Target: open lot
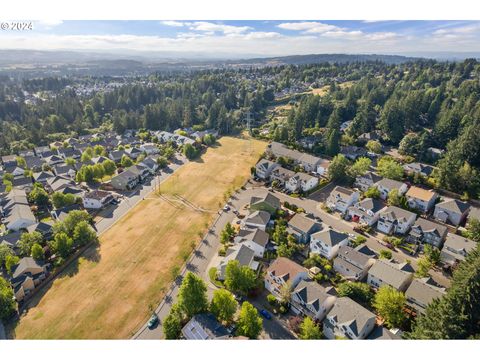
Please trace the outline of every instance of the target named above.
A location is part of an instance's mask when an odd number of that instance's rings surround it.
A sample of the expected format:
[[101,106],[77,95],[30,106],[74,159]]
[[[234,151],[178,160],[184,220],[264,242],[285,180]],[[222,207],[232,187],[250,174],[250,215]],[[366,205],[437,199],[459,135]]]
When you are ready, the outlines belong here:
[[70,267],[32,302],[37,304],[24,315],[14,330],[15,338],[88,338],[92,339],[117,338],[129,338],[146,320],[150,311],[160,302],[172,278],[174,268],[180,268],[196,243],[200,240],[230,191],[242,185],[250,175],[250,169],[264,150],[266,143],[254,140],[227,137],[220,139],[220,145],[210,149],[197,161],[189,162],[160,185],[160,194],[150,194],[118,222],[101,236],[99,248],[88,250],[84,257]]

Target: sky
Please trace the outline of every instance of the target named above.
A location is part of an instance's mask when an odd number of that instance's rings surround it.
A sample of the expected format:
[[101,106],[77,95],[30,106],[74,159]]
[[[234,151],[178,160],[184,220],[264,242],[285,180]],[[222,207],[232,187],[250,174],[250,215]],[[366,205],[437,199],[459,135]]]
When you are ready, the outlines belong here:
[[330,21],[326,20],[310,21],[173,21],[53,21],[33,21],[33,31],[0,31],[0,49],[71,50],[83,50],[105,52],[163,52],[181,54],[201,54],[214,57],[275,56],[322,53],[405,54],[418,54],[424,52],[480,52],[480,21]]

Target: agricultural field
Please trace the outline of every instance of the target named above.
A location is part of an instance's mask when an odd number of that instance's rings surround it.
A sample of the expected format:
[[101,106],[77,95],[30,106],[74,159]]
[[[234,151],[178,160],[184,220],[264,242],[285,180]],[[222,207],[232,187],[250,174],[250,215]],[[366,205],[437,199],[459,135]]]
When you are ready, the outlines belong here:
[[151,309],[158,305],[172,280],[173,276],[184,263],[193,248],[200,240],[230,192],[242,185],[250,175],[250,170],[266,147],[264,142],[243,138],[224,137],[219,140],[219,145],[211,148],[199,159],[188,163],[178,170],[160,186],[160,193],[148,196],[112,227],[100,236],[100,247],[90,249],[77,261],[32,301],[34,305],[20,320],[13,331],[15,337],[19,339],[98,339],[129,338],[146,320]]

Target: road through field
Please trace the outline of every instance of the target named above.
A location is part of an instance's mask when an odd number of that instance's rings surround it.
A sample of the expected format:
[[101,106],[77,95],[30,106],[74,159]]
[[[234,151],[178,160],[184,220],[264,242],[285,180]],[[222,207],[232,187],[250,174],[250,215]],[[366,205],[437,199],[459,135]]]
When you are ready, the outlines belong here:
[[161,196],[150,194],[123,217],[101,235],[99,247],[86,252],[85,256],[71,266],[32,302],[36,304],[22,317],[14,330],[15,338],[30,339],[48,339],[81,338],[95,339],[130,338],[147,318],[152,309],[156,307],[166,292],[174,274],[182,265],[203,236],[230,192],[243,184],[250,175],[250,169],[264,150],[267,143],[254,140],[226,137],[219,139],[219,145],[208,149],[201,159],[187,163],[160,185]]

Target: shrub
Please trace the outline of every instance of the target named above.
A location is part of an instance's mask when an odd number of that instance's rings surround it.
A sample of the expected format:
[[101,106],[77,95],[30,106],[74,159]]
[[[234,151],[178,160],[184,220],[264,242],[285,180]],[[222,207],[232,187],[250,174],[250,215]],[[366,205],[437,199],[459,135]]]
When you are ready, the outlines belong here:
[[267,296],[267,300],[270,305],[275,306],[277,302],[277,300],[275,296],[271,294],[268,294]]

